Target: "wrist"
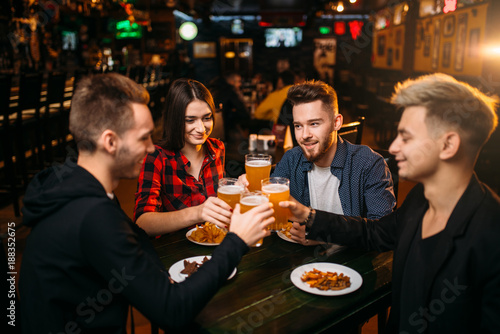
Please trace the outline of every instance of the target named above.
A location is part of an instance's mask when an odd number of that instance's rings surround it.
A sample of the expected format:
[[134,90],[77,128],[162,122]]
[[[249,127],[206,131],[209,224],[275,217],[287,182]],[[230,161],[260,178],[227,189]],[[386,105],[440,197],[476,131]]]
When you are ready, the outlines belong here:
[[305,217],[303,221],[298,223],[302,226],[310,227],[311,226],[314,219],[315,218],[316,210],[311,207],[310,206],[304,215]]

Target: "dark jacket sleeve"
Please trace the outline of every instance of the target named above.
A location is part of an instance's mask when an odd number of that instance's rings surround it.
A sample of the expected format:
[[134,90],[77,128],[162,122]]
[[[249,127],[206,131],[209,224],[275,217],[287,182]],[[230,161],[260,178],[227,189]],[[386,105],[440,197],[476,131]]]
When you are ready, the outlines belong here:
[[308,232],[307,238],[315,240],[319,240],[344,245],[362,247],[369,250],[385,251],[394,250],[397,246],[401,234],[409,219],[421,219],[420,215],[426,207],[415,203],[423,203],[423,191],[421,185],[418,185],[409,192],[401,207],[389,214],[377,220],[358,217],[352,217],[335,214],[318,210],[312,225]]
[[377,220],[373,220],[365,218],[344,216],[318,210],[312,226],[308,232],[307,238],[315,240],[343,245],[361,247],[370,250],[384,251],[393,250],[396,242],[396,212]]
[[92,266],[109,282],[115,281],[116,285],[114,289],[123,296],[135,307],[149,319],[163,328],[182,328],[192,320],[225,282],[242,257],[248,250],[247,245],[235,234],[229,233],[221,244],[213,251],[212,259],[204,264],[197,273],[193,274],[190,278],[179,284],[170,283],[168,272],[162,265],[157,255],[150,252],[143,245],[144,241],[148,242],[146,234],[141,235],[133,231],[130,220],[113,204],[109,203],[100,206],[88,214],[82,227],[81,236],[82,251]]

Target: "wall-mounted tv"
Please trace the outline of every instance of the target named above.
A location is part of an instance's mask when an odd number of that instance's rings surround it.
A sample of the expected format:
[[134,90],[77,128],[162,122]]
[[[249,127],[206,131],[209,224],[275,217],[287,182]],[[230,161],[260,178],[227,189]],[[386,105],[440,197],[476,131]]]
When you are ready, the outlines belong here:
[[297,27],[291,28],[265,28],[265,46],[270,48],[289,47],[296,47],[300,45],[302,41],[302,29]]
[[75,31],[63,31],[61,32],[62,38],[62,49],[65,50],[69,50],[73,51],[76,50],[77,44],[77,32]]

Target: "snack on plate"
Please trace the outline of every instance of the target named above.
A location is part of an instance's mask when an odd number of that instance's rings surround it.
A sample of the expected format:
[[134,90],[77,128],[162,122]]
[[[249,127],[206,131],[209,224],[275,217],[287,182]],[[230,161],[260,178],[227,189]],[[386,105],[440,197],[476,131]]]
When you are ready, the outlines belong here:
[[291,235],[290,231],[292,227],[293,226],[291,222],[288,222],[285,226],[285,230],[284,228],[283,232],[285,235],[287,237],[291,239]]
[[312,288],[317,288],[321,290],[342,290],[351,286],[350,279],[349,275],[345,277],[343,273],[337,274],[337,272],[323,272],[314,268],[312,271],[306,272],[304,274],[301,278],[302,281],[308,284]]
[[202,226],[197,226],[195,231],[193,231],[189,237],[192,241],[203,243],[221,243],[227,233],[226,231],[220,228],[215,225],[208,222],[205,222]]
[[184,261],[184,269],[179,273],[183,274],[186,274],[188,277],[192,274],[197,271],[200,266],[204,263],[209,260],[206,256],[205,256],[200,264],[194,261],[192,262],[185,260]]

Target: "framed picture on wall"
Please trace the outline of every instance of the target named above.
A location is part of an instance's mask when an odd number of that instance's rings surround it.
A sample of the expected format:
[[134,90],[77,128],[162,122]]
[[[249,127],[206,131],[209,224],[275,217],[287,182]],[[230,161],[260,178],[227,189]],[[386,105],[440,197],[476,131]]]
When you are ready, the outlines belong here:
[[395,45],[399,46],[400,44],[401,46],[402,38],[402,29],[398,29],[395,34]]
[[440,46],[441,38],[440,40],[441,30],[441,21],[442,20],[438,19],[434,21],[434,30],[432,47],[431,62],[432,69],[435,70],[438,68],[439,57],[440,51]]
[[383,56],[385,53],[386,40],[386,36],[384,35],[380,36],[379,36],[377,40],[377,55],[379,56]]
[[455,16],[446,16],[443,23],[443,37],[452,37],[455,31]]
[[416,33],[417,31],[415,42],[415,47],[416,49],[420,49],[421,46],[424,39],[424,28],[422,22],[418,21],[417,20],[416,29]]
[[424,38],[424,51],[423,53],[424,57],[429,57],[430,55],[431,37],[430,35],[425,35]]
[[443,47],[442,62],[442,67],[447,68],[451,67],[450,66],[451,53],[452,45],[450,42],[446,42],[448,43],[444,43]]
[[455,54],[454,69],[457,71],[462,71],[464,66],[464,61],[465,51],[467,32],[467,13],[463,13],[458,16],[457,30],[456,39],[456,47]]
[[216,43],[214,42],[194,42],[193,47],[193,57],[196,58],[215,58],[216,56]]

